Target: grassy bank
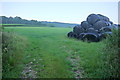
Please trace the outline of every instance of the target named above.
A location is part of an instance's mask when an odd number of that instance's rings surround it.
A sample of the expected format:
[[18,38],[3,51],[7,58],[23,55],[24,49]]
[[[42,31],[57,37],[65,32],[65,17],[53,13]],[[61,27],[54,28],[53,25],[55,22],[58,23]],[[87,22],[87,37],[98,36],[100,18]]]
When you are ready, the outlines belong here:
[[25,53],[25,50],[24,52],[26,45],[26,38],[20,36],[13,32],[4,32],[3,30],[2,35],[2,65],[3,71],[2,69],[3,74],[2,72],[2,77],[5,78],[16,77],[14,78],[20,77],[18,76],[22,73],[21,72],[22,67],[21,62]]

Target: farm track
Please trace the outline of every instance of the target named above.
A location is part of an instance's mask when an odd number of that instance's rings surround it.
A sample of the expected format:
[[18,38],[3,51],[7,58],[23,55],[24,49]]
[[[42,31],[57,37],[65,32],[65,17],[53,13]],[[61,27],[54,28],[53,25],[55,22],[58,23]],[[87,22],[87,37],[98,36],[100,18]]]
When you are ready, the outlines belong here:
[[[80,60],[79,56],[73,55],[72,56],[71,55],[69,59],[71,63],[71,69],[74,74],[74,76],[77,80],[78,79],[82,78],[81,69],[80,70],[79,60]],[[73,58],[73,56],[74,56],[74,57]]]
[[[21,73],[21,78],[39,78],[37,74],[42,71],[44,70],[40,67],[44,67],[44,65],[43,65],[38,61],[42,61],[43,59],[42,60],[40,56],[38,60],[36,57],[32,57],[32,59],[27,63],[26,64],[24,67],[23,71]],[[28,54],[29,53],[32,51],[33,54],[35,50],[40,48],[36,47],[32,47],[32,48],[28,50]],[[25,57],[29,59],[28,57],[33,56],[29,54]]]
[[[82,76],[83,70],[80,66],[80,57],[76,55],[76,52],[72,53],[74,51],[70,50],[68,51],[67,49],[66,51],[69,55],[67,58],[69,62],[70,60],[70,67],[71,67],[70,71],[74,72],[73,73],[74,78],[78,79],[83,78]],[[34,66],[36,66],[40,64],[40,63],[37,62],[35,58],[34,60],[25,65],[25,66],[21,74],[22,74],[21,78],[38,78],[37,73],[42,71],[44,70],[37,71],[34,69],[35,68],[33,67],[38,68]],[[64,45],[64,47],[65,47],[65,46]],[[39,77],[40,77],[40,76],[39,75]]]
[[[23,51],[24,49],[23,53],[21,50],[16,51],[16,53],[19,52],[21,52],[23,57],[22,58],[20,62],[14,70],[7,72],[3,73],[7,76],[11,77],[30,78],[76,78],[76,79],[88,77],[95,77],[104,76],[104,73],[101,68],[102,67],[101,64],[104,63],[101,58],[102,58],[101,52],[100,52],[104,45],[102,44],[104,43],[87,43],[72,39],[67,38],[65,34],[71,30],[71,28],[59,28],[39,27],[41,28],[35,27],[37,28],[31,27],[32,28],[27,27],[23,28],[19,27],[16,28],[12,27],[8,28],[8,26],[5,30],[10,32],[14,32],[19,35],[24,37],[22,38],[28,41],[22,42],[24,45],[25,43],[26,48],[19,46],[15,45],[19,48],[20,47]],[[21,44],[21,42],[20,43],[17,44]],[[34,60],[35,58],[35,62]]]
[[[78,79],[82,78],[83,69],[81,68],[80,63],[80,58],[78,54],[77,56],[77,52],[73,50],[68,48],[69,47],[64,46],[61,48],[64,48],[66,53],[68,53],[68,57],[65,58],[70,62],[70,66],[69,64],[70,68],[70,72],[74,73],[70,76],[73,76],[73,78]],[[32,59],[29,63],[26,64],[22,72],[22,74],[21,78],[40,78],[41,76],[40,75],[38,76],[37,74],[41,74],[41,71],[45,71],[41,69],[40,66],[39,67],[37,65],[40,65],[45,66],[40,63],[39,62],[36,58],[35,60],[35,57],[33,57],[33,61]],[[36,48],[32,48],[29,50],[34,52],[34,49],[36,49]],[[40,69],[42,70],[37,70]],[[36,65],[37,67],[35,67]]]
[[78,53],[74,51],[74,54],[73,52],[72,54],[73,51],[71,50],[67,50],[68,49],[65,45],[64,47],[66,48],[66,52],[69,54],[68,58],[67,58],[69,62],[70,60],[70,64],[71,70],[74,74],[74,78],[78,79],[83,78],[82,73],[83,75],[84,71],[80,65],[80,58],[76,53]]

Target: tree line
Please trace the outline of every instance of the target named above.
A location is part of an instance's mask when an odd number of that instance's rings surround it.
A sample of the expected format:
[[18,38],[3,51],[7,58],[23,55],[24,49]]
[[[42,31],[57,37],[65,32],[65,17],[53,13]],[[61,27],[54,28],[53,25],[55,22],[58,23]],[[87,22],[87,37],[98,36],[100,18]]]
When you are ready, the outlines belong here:
[[1,24],[23,24],[36,25],[40,25],[44,26],[46,24],[42,24],[40,21],[34,20],[30,20],[22,19],[21,17],[15,16],[17,17],[12,17],[0,16],[0,17],[2,20]]
[[[34,20],[21,19],[23,18],[16,16],[17,17],[12,17],[0,16],[0,20],[1,18],[0,22],[1,20],[0,24],[3,24],[5,26],[15,26],[18,25],[16,26],[20,25],[19,26],[28,25],[32,27],[33,26],[43,26],[56,27],[73,27],[78,24],[67,23],[57,22],[40,21]],[[17,25],[15,25],[15,24],[16,24]],[[21,25],[21,24],[22,24],[23,25]]]

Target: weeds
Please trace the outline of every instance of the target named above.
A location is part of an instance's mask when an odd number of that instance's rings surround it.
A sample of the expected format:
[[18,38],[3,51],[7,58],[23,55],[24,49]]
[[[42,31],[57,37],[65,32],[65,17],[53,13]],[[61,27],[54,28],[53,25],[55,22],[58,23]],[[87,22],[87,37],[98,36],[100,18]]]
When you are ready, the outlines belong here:
[[[3,32],[2,35],[2,60],[3,74],[3,78],[10,77],[12,76],[9,74],[11,71],[16,69],[19,64],[20,64],[24,53],[25,45],[25,39],[23,37],[19,36],[12,32]],[[10,75],[7,75],[8,74]]]
[[106,76],[109,77],[117,78],[120,77],[120,69],[119,71],[120,66],[119,62],[120,60],[119,59],[120,55],[119,51],[120,53],[120,48],[118,44],[119,44],[120,36],[120,34],[118,32],[120,29],[116,30],[111,31],[114,33],[112,35],[108,35],[107,39],[104,41],[105,45],[104,50],[104,55],[105,53],[104,59],[105,63],[104,64],[106,68],[104,69],[105,73]]

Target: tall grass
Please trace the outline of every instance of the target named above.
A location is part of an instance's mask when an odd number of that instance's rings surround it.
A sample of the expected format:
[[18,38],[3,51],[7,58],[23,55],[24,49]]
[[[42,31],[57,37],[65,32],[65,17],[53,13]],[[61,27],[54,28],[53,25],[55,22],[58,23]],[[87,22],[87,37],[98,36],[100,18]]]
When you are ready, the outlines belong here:
[[119,41],[120,39],[120,34],[118,32],[120,29],[116,30],[111,31],[114,33],[112,35],[108,35],[107,39],[103,42],[105,43],[104,52],[105,56],[104,57],[104,66],[105,66],[104,70],[105,74],[103,74],[107,77],[111,77],[116,78],[120,77],[120,72],[119,67],[120,69],[120,62],[119,64],[120,59],[119,61],[120,53],[119,54],[120,50],[120,46],[117,45],[120,43]]
[[[2,35],[2,64],[3,72],[2,77],[4,78],[8,77],[7,78],[11,77],[11,74],[15,72],[10,73],[12,72],[11,71],[15,70],[22,60],[23,54],[24,56],[25,42],[25,38],[22,37],[15,34],[16,33],[10,32],[3,32]],[[18,77],[18,75],[14,75],[15,78],[15,76]]]

